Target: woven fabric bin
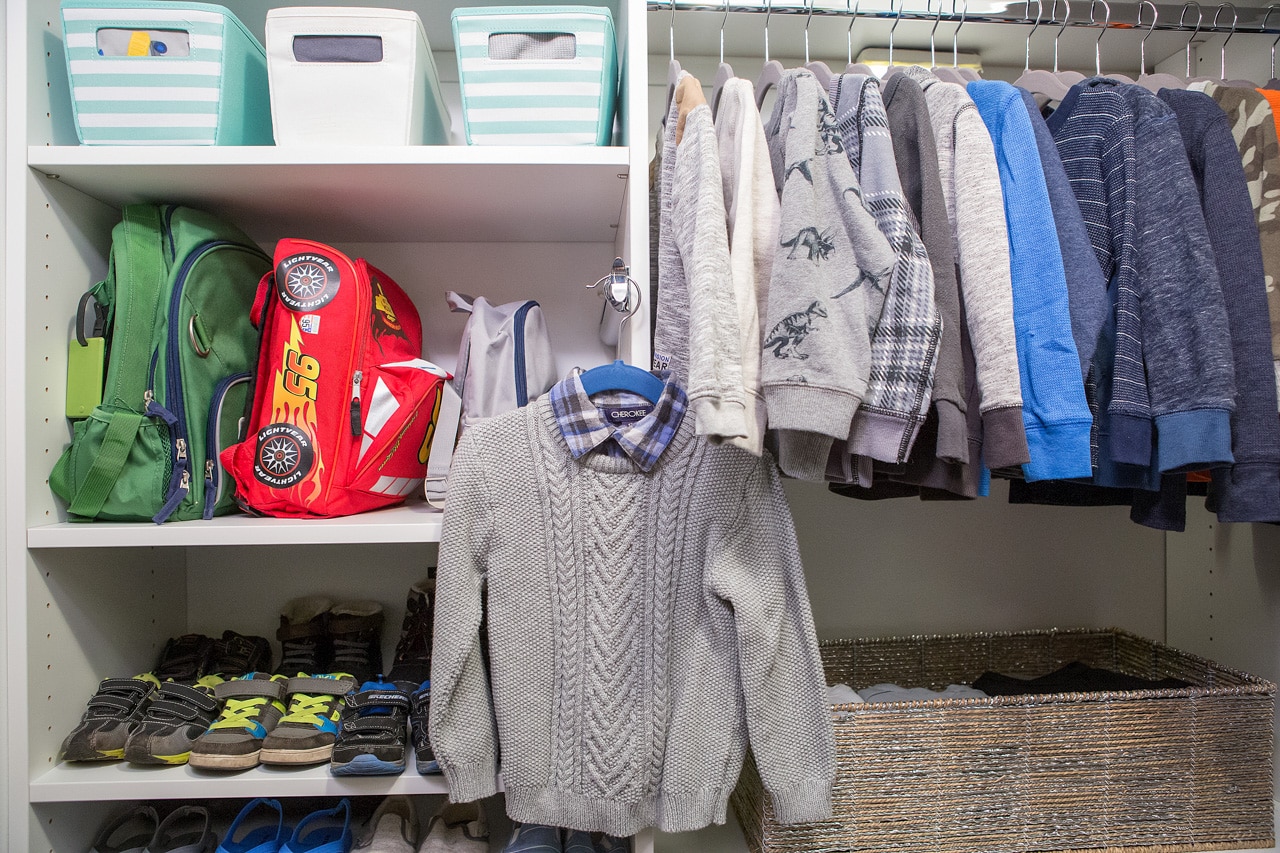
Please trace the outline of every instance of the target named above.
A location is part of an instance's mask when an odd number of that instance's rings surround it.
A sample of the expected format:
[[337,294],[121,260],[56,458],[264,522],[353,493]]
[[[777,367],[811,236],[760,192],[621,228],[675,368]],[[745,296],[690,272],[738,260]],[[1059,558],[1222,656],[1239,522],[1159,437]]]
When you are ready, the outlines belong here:
[[884,682],[939,689],[951,683],[970,683],[987,670],[1026,678],[1041,676],[1074,661],[1155,680],[1171,676],[1191,684],[1184,689],[1018,696],[832,706],[838,769],[833,792],[833,821],[788,827],[777,824],[753,762],[749,759],[731,801],[754,853],[816,853],[824,851],[917,851],[931,853],[990,853],[1073,850],[1142,851],[1266,848],[1273,846],[1272,742],[1275,684],[1119,630],[1053,631],[828,641],[820,645],[828,683],[846,683],[856,688]]

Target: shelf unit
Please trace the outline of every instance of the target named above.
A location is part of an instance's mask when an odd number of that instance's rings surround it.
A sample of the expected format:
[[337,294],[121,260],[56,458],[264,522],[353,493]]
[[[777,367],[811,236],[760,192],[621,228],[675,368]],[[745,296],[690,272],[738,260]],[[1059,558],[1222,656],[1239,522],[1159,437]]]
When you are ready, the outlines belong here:
[[[205,776],[188,768],[70,767],[54,763],[59,743],[102,675],[147,667],[166,638],[187,631],[269,633],[280,603],[308,592],[379,599],[387,609],[387,642],[393,644],[405,591],[434,560],[440,516],[421,503],[348,519],[308,521],[230,517],[206,523],[86,525],[69,522],[47,488],[48,471],[68,438],[62,407],[66,344],[78,294],[102,275],[119,204],[139,199],[174,201],[219,211],[269,249],[282,236],[308,236],[375,260],[407,290],[423,314],[427,358],[451,367],[462,322],[445,311],[441,293],[448,288],[505,299],[534,296],[547,308],[561,372],[613,357],[595,338],[601,301],[581,291],[621,254],[640,283],[648,281],[648,162],[664,92],[669,15],[635,0],[603,0],[613,11],[625,55],[621,144],[599,149],[466,148],[108,148],[75,146],[62,63],[56,0],[13,0],[4,7],[4,209],[2,214],[4,407],[3,438],[4,653],[0,791],[0,849],[81,851],[106,815],[129,801],[442,793],[438,776],[334,780],[324,768]],[[809,484],[788,484],[819,632],[824,637],[1117,624],[1268,677],[1280,673],[1280,529],[1219,526],[1197,510],[1184,537],[1141,530],[1115,511],[1007,507],[998,496],[972,505],[864,504],[838,499]],[[707,81],[715,73],[719,12],[679,12],[676,22],[676,56]],[[449,4],[407,0],[425,21],[457,128],[458,100],[448,30]],[[730,15],[727,50],[750,77],[761,57],[763,16]],[[1024,30],[970,24],[959,42],[1018,54],[995,63],[1016,76]],[[713,831],[658,841],[663,850],[742,851],[734,832]],[[843,59],[845,22],[814,19],[814,58]],[[802,15],[774,17],[774,56],[801,57]],[[1073,29],[1064,40],[1066,66],[1092,63],[1092,35]],[[1269,40],[1243,34],[1232,43],[1263,78]],[[246,0],[226,3],[261,39],[265,7]],[[899,32],[899,47],[927,48],[928,26],[907,22]],[[859,18],[858,46],[875,44],[892,22]],[[1181,49],[1174,35],[1157,33],[1147,48],[1152,58]],[[647,343],[640,333],[624,343],[623,358],[647,363]],[[1121,43],[1136,56],[1137,34],[1114,33],[1103,45],[1104,56]],[[647,303],[630,328],[648,328]],[[1161,8],[1161,20],[1177,19],[1177,6]],[[1216,70],[1216,46],[1202,67]],[[1042,29],[1036,63],[1049,45]]]
[[[106,814],[138,800],[231,802],[256,796],[321,797],[446,793],[442,777],[406,773],[394,778],[334,778],[326,766],[205,775],[187,767],[73,766],[56,763],[58,746],[103,674],[146,670],[167,637],[186,632],[271,634],[280,605],[299,594],[375,599],[385,605],[384,656],[391,654],[409,588],[435,560],[442,515],[422,501],[356,517],[320,520],[226,517],[198,524],[90,524],[70,522],[47,488],[48,471],[70,436],[61,409],[67,340],[78,294],[104,275],[111,229],[123,204],[142,200],[174,202],[210,210],[235,223],[267,250],[286,235],[314,238],[375,262],[410,294],[423,319],[426,358],[452,368],[464,318],[449,313],[442,295],[453,288],[501,302],[536,297],[546,309],[560,372],[620,358],[648,363],[645,335],[627,335],[617,352],[597,339],[603,300],[586,289],[623,256],[640,282],[648,279],[646,186],[631,192],[632,175],[647,176],[644,146],[632,144],[627,116],[644,113],[644,86],[625,86],[620,100],[621,124],[613,146],[594,148],[470,147],[108,147],[76,145],[63,62],[57,0],[22,0],[5,5],[5,218],[4,295],[6,384],[4,438],[6,676],[19,686],[4,703],[3,850],[82,850]],[[453,5],[413,0],[435,51],[457,139],[461,121],[448,15]],[[644,6],[616,0],[594,0],[612,10],[622,56],[645,55]],[[261,39],[267,7],[245,0],[225,4]],[[630,328],[648,328],[647,305]],[[652,850],[652,834],[643,835],[639,849]]]

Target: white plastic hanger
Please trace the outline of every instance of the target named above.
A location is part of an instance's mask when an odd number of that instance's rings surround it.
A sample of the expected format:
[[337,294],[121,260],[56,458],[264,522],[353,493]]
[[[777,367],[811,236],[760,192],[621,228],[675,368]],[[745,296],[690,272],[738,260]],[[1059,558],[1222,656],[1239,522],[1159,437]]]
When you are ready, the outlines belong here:
[[813,12],[814,0],[808,0],[807,6],[808,12],[805,20],[804,33],[805,68],[812,72],[816,77],[824,92],[828,90],[833,74],[832,70],[823,61],[810,61],[809,28]]
[[1139,7],[1137,26],[1141,28],[1143,10],[1147,7],[1152,8],[1152,18],[1150,27],[1140,42],[1140,74],[1135,83],[1155,93],[1162,88],[1185,88],[1185,81],[1171,74],[1163,73],[1147,74],[1145,68],[1145,42],[1154,30],[1158,19],[1158,9],[1151,0],[1142,0]]
[[769,20],[771,16],[772,0],[768,0],[766,8],[764,39],[764,65],[755,86],[757,108],[761,108],[768,91],[776,86],[781,80],[784,70],[780,62],[769,59]]
[[724,60],[724,29],[729,13],[729,0],[725,0],[724,15],[721,22],[719,35],[720,43],[720,60],[714,80],[710,101],[710,107],[714,118],[718,111],[718,106],[724,85],[735,76],[732,66]]
[[[852,6],[850,22],[847,32],[847,64],[843,73],[850,74],[862,74],[868,76],[875,76],[873,70],[864,63],[857,63],[853,62],[852,39],[851,32],[858,15],[860,3]],[[851,1],[847,0],[847,10]]]
[[1098,4],[1102,5],[1105,13],[1105,17],[1095,43],[1095,74],[1100,77],[1104,76],[1110,79],[1125,83],[1133,84],[1134,80],[1124,75],[1108,73],[1104,75],[1101,69],[1100,46],[1102,38],[1108,30],[1111,14],[1111,10],[1107,0],[1091,0],[1090,7],[1090,25],[1096,24],[1095,9]]
[[1060,101],[1064,99],[1070,87],[1061,80],[1052,72],[1044,70],[1031,70],[1030,65],[1030,48],[1032,36],[1039,26],[1043,7],[1043,0],[1037,0],[1037,14],[1033,27],[1027,36],[1024,63],[1024,72],[1013,84],[1035,94],[1040,94],[1052,101]]

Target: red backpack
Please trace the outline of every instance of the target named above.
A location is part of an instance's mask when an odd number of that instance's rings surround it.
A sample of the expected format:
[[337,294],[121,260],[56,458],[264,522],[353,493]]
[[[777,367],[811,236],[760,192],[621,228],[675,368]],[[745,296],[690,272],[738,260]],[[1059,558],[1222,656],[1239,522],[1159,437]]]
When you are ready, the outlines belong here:
[[261,280],[250,319],[261,331],[261,345],[248,427],[240,442],[226,449],[220,458],[238,486],[238,501],[249,512],[275,516],[323,517],[348,515],[392,505],[421,490],[443,386],[450,374],[422,358],[421,321],[414,305],[394,281],[361,258],[354,261],[329,246],[308,240],[284,239],[275,246],[275,269]]

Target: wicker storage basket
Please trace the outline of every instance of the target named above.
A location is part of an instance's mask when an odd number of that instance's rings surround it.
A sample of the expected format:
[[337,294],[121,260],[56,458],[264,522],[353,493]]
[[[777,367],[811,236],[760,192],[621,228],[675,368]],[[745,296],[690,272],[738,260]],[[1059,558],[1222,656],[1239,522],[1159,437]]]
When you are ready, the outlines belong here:
[[837,765],[831,822],[780,827],[750,757],[731,801],[753,852],[918,851],[932,853],[989,853],[1073,850],[1144,851],[1263,848],[1273,846],[1272,743],[1275,684],[1119,630],[1067,630],[1010,633],[830,641],[820,644],[828,683],[844,682],[856,688],[884,682],[938,689],[952,683],[970,683],[985,671],[1035,678],[1074,661],[1155,680],[1171,676],[1190,683],[1190,688],[1102,693],[1081,693],[832,706]]

